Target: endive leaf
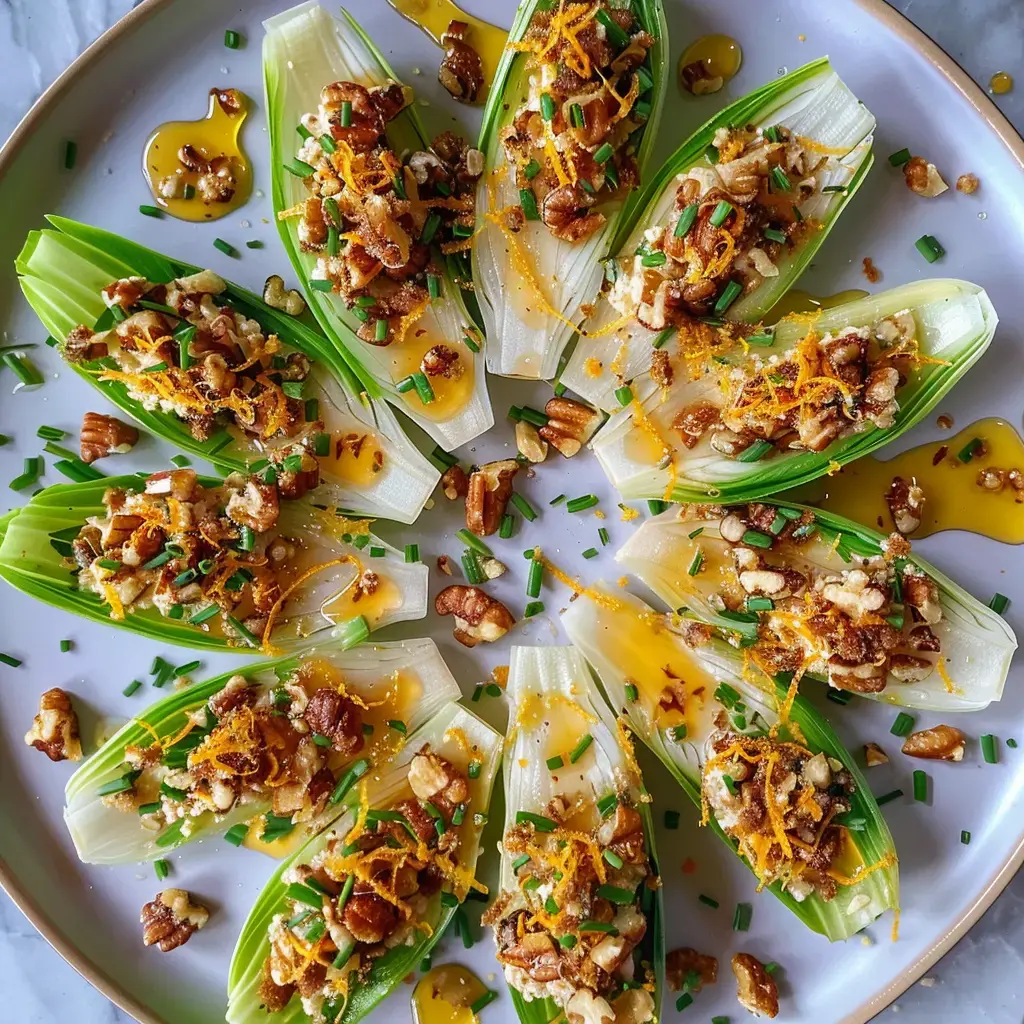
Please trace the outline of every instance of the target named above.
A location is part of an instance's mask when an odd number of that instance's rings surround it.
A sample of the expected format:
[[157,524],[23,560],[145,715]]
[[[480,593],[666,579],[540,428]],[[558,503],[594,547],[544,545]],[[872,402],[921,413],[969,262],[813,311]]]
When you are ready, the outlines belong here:
[[[597,204],[594,208],[605,214],[607,223],[579,244],[555,238],[540,221],[526,221],[514,236],[502,229],[499,211],[521,203],[515,172],[507,163],[501,137],[530,90],[529,77],[538,73],[528,54],[507,48],[499,65],[484,112],[479,145],[487,161],[478,189],[477,212],[479,233],[473,253],[474,283],[488,335],[488,367],[493,374],[548,380],[555,375],[560,355],[572,336],[582,306],[594,299],[603,273],[599,261],[606,254],[614,236],[638,200],[636,191],[624,201]],[[636,0],[629,8],[643,28],[656,39],[650,52],[650,72],[654,83],[650,95],[651,111],[635,155],[641,183],[645,180],[661,114],[668,77],[668,32],[662,0]],[[545,0],[522,0],[508,38],[515,43],[522,41],[536,12],[552,8]]]
[[[890,675],[883,691],[859,695],[890,704],[949,712],[979,710],[1000,699],[1017,641],[1007,622],[927,562],[911,553],[906,560],[937,585],[943,617],[929,626],[940,642],[940,667],[921,681],[901,682]],[[722,614],[711,601],[723,578],[716,569],[728,557],[729,543],[721,538],[720,518],[701,519],[702,511],[686,508],[669,510],[644,524],[617,553],[616,560],[642,580],[671,608],[688,608],[691,613],[732,635],[746,626]],[[782,501],[770,501],[762,505],[812,515],[818,526],[813,539],[801,545],[797,557],[801,564],[836,575],[853,567],[852,558],[877,558],[883,551],[884,535],[835,514]],[[688,574],[699,547],[707,572]],[[759,612],[761,622],[772,622],[773,610]],[[756,636],[758,616],[751,614],[749,627]],[[905,611],[906,629],[913,627],[909,610]]]
[[[233,955],[229,975],[227,1021],[231,1024],[288,1024],[310,1020],[296,995],[281,1012],[268,1014],[261,1005],[259,990],[265,958],[269,954],[268,932],[274,917],[287,909],[284,878],[294,866],[306,864],[337,837],[343,841],[355,823],[360,806],[377,809],[387,807],[410,792],[407,777],[409,764],[415,755],[428,747],[465,773],[471,758],[480,763],[480,773],[472,780],[457,856],[459,866],[472,875],[480,850],[481,825],[474,823],[474,814],[486,814],[501,753],[501,736],[460,705],[449,704],[419,729],[386,772],[366,775],[368,782],[347,797],[345,811],[332,827],[310,841],[280,867],[265,887],[243,927]],[[402,981],[432,949],[459,908],[443,906],[440,892],[430,897],[421,922],[429,928],[415,932],[416,938],[409,944],[399,945],[373,961],[367,977],[354,981],[344,1008],[337,1018],[338,1024],[354,1024],[400,985]]]
[[809,482],[883,446],[920,421],[983,355],[993,337],[998,319],[985,290],[966,281],[940,279],[917,282],[850,302],[810,316],[796,315],[778,323],[773,346],[727,357],[728,366],[752,370],[758,358],[783,356],[809,337],[822,338],[827,332],[838,338],[845,328],[867,328],[905,312],[912,320],[922,362],[896,392],[897,411],[892,426],[884,429],[863,418],[857,425],[863,428],[839,437],[821,452],[787,449],[754,461],[721,455],[710,445],[708,431],[692,449],[685,446],[673,424],[681,411],[704,401],[721,408],[722,393],[715,374],[705,374],[693,381],[682,367],[672,385],[663,390],[648,377],[634,383],[637,400],[611,417],[592,445],[608,477],[625,498],[664,498],[682,502],[749,500]]
[[[153,859],[209,833],[223,832],[235,824],[260,817],[272,807],[269,799],[240,800],[227,814],[216,814],[211,810],[189,818],[189,834],[156,832],[143,826],[138,813],[110,806],[99,793],[101,787],[124,776],[127,747],[147,748],[157,741],[178,738],[179,745],[188,738],[181,731],[233,677],[242,676],[264,696],[294,675],[301,665],[323,660],[342,673],[347,693],[370,705],[362,719],[375,729],[362,748],[347,757],[335,757],[329,765],[337,779],[342,777],[352,761],[365,758],[381,770],[406,742],[415,742],[415,732],[443,706],[459,699],[460,690],[431,639],[416,639],[363,646],[347,651],[343,641],[328,635],[300,653],[237,668],[167,696],[127,723],[73,774],[66,787],[64,817],[80,859],[86,863],[122,863]],[[328,804],[321,816],[298,827],[317,832],[343,808]],[[402,720],[407,731],[407,740],[386,725],[389,719]],[[154,773],[135,785],[155,786],[159,780]],[[178,749],[170,743],[162,753]]]
[[[723,641],[713,640],[704,646],[690,647],[673,629],[670,621],[633,596],[599,583],[582,594],[562,616],[562,624],[570,638],[595,669],[613,706],[626,715],[635,734],[658,756],[696,806],[700,807],[703,769],[707,757],[706,742],[716,729],[714,718],[724,711],[716,696],[723,682],[743,699],[742,730],[765,732],[780,722],[778,708],[787,698],[787,686],[769,684],[766,692],[747,680],[742,653]],[[873,870],[852,884],[843,884],[830,902],[813,893],[799,901],[777,882],[768,887],[806,926],[836,942],[851,936],[888,909],[898,909],[898,872],[893,838],[855,761],[820,714],[798,694],[777,738],[797,741],[810,750],[841,762],[855,783],[848,820],[857,824],[857,829],[844,829],[846,848],[839,858],[847,878],[858,878],[857,871]],[[661,702],[669,678],[680,680],[687,693],[682,712]],[[711,813],[709,824],[731,850],[736,848]],[[728,709],[735,717],[738,705]]]
[[[329,460],[321,460],[322,483],[318,493],[321,502],[407,523],[416,520],[437,480],[437,472],[408,439],[385,403],[370,398],[342,355],[314,328],[265,304],[259,297],[229,282],[225,295],[232,306],[290,347],[309,356],[314,368],[304,390],[307,398],[317,398],[328,434],[371,434],[384,455],[383,469],[364,484],[344,477]],[[51,228],[31,232],[16,262],[21,289],[51,336],[63,342],[77,326],[109,325],[109,316],[101,289],[122,277],[141,276],[154,283],[166,283],[198,272],[199,267],[171,259],[107,231],[60,217],[50,216]],[[245,471],[247,464],[263,455],[252,440],[223,431],[206,441],[197,440],[183,420],[170,411],[146,408],[121,382],[101,381],[97,364],[69,364],[72,369],[141,425],[181,449],[208,460],[222,472]]]
[[[28,504],[0,519],[0,576],[17,589],[56,607],[164,642],[208,650],[233,649],[252,656],[261,652],[212,630],[209,623],[193,625],[163,616],[155,606],[128,611],[122,620],[111,619],[109,606],[95,593],[80,589],[66,557],[69,541],[90,516],[106,516],[103,493],[110,488],[139,490],[143,478],[130,475],[82,483],[50,486],[33,497]],[[428,568],[422,563],[405,563],[404,554],[371,534],[369,543],[361,548],[340,540],[345,521],[303,499],[283,503],[278,524],[282,534],[303,537],[311,554],[320,545],[329,559],[348,557],[348,565],[316,576],[292,597],[270,639],[274,646],[293,647],[313,633],[336,625],[351,645],[364,639],[368,631],[394,622],[422,618],[426,613]],[[372,569],[381,577],[380,598],[361,608],[342,595],[352,573],[363,570],[368,548],[383,549],[385,556],[372,559]],[[200,477],[200,483],[208,487],[220,486],[221,480]],[[345,608],[352,613],[343,617],[336,608]]]
[[[504,773],[506,802],[505,841],[501,849],[500,886],[501,919],[493,921],[497,942],[503,920],[529,906],[524,895],[536,857],[516,857],[508,848],[510,830],[523,827],[523,815],[532,816],[539,835],[555,829],[556,821],[550,818],[552,800],[572,808],[568,836],[575,837],[601,830],[621,804],[639,811],[651,873],[658,875],[658,865],[649,802],[627,731],[605,704],[579,651],[572,647],[513,647],[506,695],[511,703]],[[649,891],[642,881],[638,903],[620,902],[639,910],[648,922],[644,937],[634,952],[637,981],[647,976],[654,1002],[651,1019],[659,1019],[664,986],[663,906],[660,885],[648,902]],[[543,996],[535,990],[544,986],[528,982],[534,991],[522,992],[515,987],[523,972],[508,964],[504,973],[522,1024],[539,1024],[553,1020],[564,1010],[569,994]],[[590,847],[612,845],[595,839]],[[572,934],[577,926],[571,923],[566,932]],[[557,895],[557,883],[548,898]],[[568,974],[562,979],[571,985]]]
[[[332,344],[355,368],[368,394],[383,397],[409,416],[436,441],[449,451],[482,433],[493,424],[481,356],[462,344],[466,332],[474,327],[453,277],[446,271],[442,278],[440,299],[433,300],[406,339],[383,348],[368,344],[355,334],[361,323],[336,294],[310,288],[319,256],[304,250],[299,240],[297,217],[278,219],[281,238],[313,312]],[[273,204],[276,213],[291,209],[310,196],[302,181],[284,167],[292,161],[302,141],[295,132],[303,114],[318,110],[321,88],[338,81],[350,81],[370,87],[398,80],[379,50],[346,10],[339,21],[316,2],[307,2],[264,22],[263,65],[272,161]],[[448,408],[448,403],[423,404],[414,390],[400,394],[395,385],[418,368],[422,351],[440,341],[457,348],[473,384],[459,406]],[[429,148],[429,140],[415,110],[409,106],[387,125],[387,137],[393,151],[400,156]]]
[[[729,319],[755,324],[795,284],[864,180],[873,160],[872,147],[875,120],[834,72],[827,58],[821,58],[769,83],[722,109],[680,146],[643,191],[629,220],[623,223],[611,249],[623,260],[631,260],[648,230],[665,224],[673,214],[679,177],[706,163],[705,154],[720,129],[750,125],[759,130],[780,126],[811,142],[831,157],[819,173],[822,188],[846,186],[841,192],[817,193],[799,207],[801,215],[822,225],[802,244],[778,260],[779,276],[769,277],[729,307]],[[624,382],[643,376],[650,368],[654,342],[660,332],[648,330],[634,319],[625,328],[611,332],[609,326],[621,318],[605,297],[587,322],[561,379],[566,386],[606,411],[618,411],[621,405],[614,392]]]

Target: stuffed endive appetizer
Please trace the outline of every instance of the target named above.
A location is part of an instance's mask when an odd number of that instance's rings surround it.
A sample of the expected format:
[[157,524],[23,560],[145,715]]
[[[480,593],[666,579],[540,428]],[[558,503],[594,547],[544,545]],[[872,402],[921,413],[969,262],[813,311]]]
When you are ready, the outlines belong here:
[[317,488],[318,502],[408,523],[416,520],[439,475],[405,436],[387,404],[370,398],[347,364],[320,333],[207,270],[170,259],[115,234],[62,218],[50,217],[53,227],[31,233],[17,261],[21,288],[46,328],[60,343],[61,356],[77,372],[143,426],[228,473],[271,463],[283,473],[295,465],[293,490]]
[[811,481],[888,443],[922,419],[987,350],[998,320],[986,292],[974,284],[955,280],[926,280],[846,303],[819,313],[786,317],[772,330],[741,338],[728,328],[712,328],[705,347],[658,352],[651,374],[634,382],[622,395],[627,406],[610,419],[592,446],[608,477],[625,498],[663,498],[678,501],[744,501]]
[[317,832],[340,811],[341,802],[358,779],[371,770],[382,771],[433,714],[461,693],[431,639],[362,646],[349,651],[330,638],[296,655],[270,662],[254,663],[167,696],[123,727],[72,776],[66,788],[65,820],[83,863],[118,863],[150,859],[204,835],[249,823],[245,838],[258,846]]
[[[708,332],[702,320],[727,317],[742,324],[756,324],[799,277],[862,182],[872,162],[874,119],[823,58],[772,82],[723,109],[675,152],[637,202],[638,215],[626,236],[615,239],[617,256],[604,262],[607,286],[594,314],[584,322],[581,337],[561,381],[608,412],[620,408],[616,390],[649,370],[660,345],[666,354],[689,352]],[[755,328],[736,327],[736,334],[755,333]]]
[[429,144],[407,88],[398,83],[378,50],[346,11],[340,22],[316,3],[305,3],[265,22],[263,58],[273,166],[273,195],[282,239],[322,328],[358,370],[370,394],[383,394],[448,450],[481,434],[494,423],[483,374],[482,336],[469,315],[444,253],[464,250],[472,233],[475,183],[482,168],[481,156],[448,131]]
[[478,234],[473,252],[474,281],[488,335],[488,368],[495,374],[537,379],[551,379],[583,306],[594,298],[601,279],[601,263],[648,167],[666,86],[667,30],[661,0],[637,0],[629,5],[607,0],[588,2],[526,0],[521,4],[485,108],[480,145],[487,162],[476,193]]
[[664,973],[661,890],[648,801],[628,734],[606,706],[580,653],[571,647],[515,647],[512,651],[507,692],[511,705],[505,762],[506,822],[501,848],[500,891],[483,918],[493,926],[498,958],[522,1024],[542,1024],[565,1014],[569,1021],[613,1021],[617,1024],[641,1024],[659,1019]]
[[398,757],[383,771],[368,771],[345,798],[343,816],[289,859],[268,883],[241,932],[230,969],[227,1020],[232,1024],[258,1024],[263,1021],[308,1021],[314,1024],[354,1024],[396,988],[430,951],[452,919],[465,914],[460,905],[471,891],[487,893],[474,876],[492,787],[501,755],[501,736],[465,709],[450,703],[410,737]]
[[832,687],[893,704],[947,711],[975,711],[1000,698],[1017,641],[1004,619],[912,553],[907,539],[898,534],[884,535],[830,513],[778,501],[735,506],[686,506],[668,511],[644,524],[617,554],[617,560],[674,609],[682,608],[739,641],[751,666],[768,677],[784,672],[824,680]]
[[340,623],[350,645],[389,623],[425,616],[428,569],[370,534],[367,521],[352,521],[310,504],[309,498],[286,500],[280,477],[231,475],[224,480],[199,477],[193,469],[174,469],[146,477],[128,476],[47,488],[0,521],[0,575],[12,586],[57,607],[167,642],[207,649],[237,648],[246,653],[268,652]]
[[767,887],[807,926],[835,941],[850,937],[888,909],[898,909],[898,867],[891,835],[866,782],[829,725],[811,705],[789,692],[789,676],[780,676],[777,684],[764,677],[764,688],[747,681],[745,653],[713,637],[709,627],[658,613],[633,596],[597,585],[575,601],[561,619],[567,632],[596,670],[613,705],[626,715],[634,732],[660,758],[717,833],[748,863],[762,888]]

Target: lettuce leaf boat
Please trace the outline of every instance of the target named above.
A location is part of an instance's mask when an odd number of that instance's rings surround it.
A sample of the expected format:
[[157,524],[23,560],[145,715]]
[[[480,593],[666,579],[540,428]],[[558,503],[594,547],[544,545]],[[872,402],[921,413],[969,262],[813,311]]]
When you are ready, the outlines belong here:
[[370,533],[367,521],[352,521],[312,504],[308,498],[278,503],[275,488],[255,477],[200,478],[189,468],[149,476],[123,476],[47,488],[0,520],[0,576],[16,589],[70,612],[165,642],[207,650],[237,649],[250,655],[296,645],[312,633],[334,626],[349,646],[364,640],[370,631],[393,622],[422,618],[426,613],[428,569],[421,562],[407,563],[402,553]]
[[786,672],[827,682],[831,688],[896,705],[947,712],[979,710],[1000,699],[1017,640],[1005,620],[911,551],[909,541],[897,534],[888,537],[839,516],[786,502],[775,501],[727,507],[694,506],[672,509],[645,523],[616,554],[617,560],[668,604],[708,623],[740,644],[752,671],[767,678]]
[[590,5],[524,0],[518,11],[485,108],[479,146],[487,159],[477,195],[477,236],[473,254],[473,279],[488,335],[488,367],[491,373],[533,379],[552,379],[584,305],[595,297],[601,278],[601,260],[635,200],[637,186],[646,176],[670,71],[667,66],[668,32],[661,0],[638,0],[628,5],[602,0]]
[[756,325],[798,279],[865,178],[873,160],[872,148],[875,119],[832,69],[825,57],[777,79],[726,107],[706,123],[670,157],[644,191],[630,220],[622,225],[612,249],[618,255],[604,263],[608,287],[584,328],[560,381],[609,413],[620,408],[618,389],[649,372],[657,348],[687,352],[706,330],[705,320],[723,319]]
[[[764,680],[765,689],[749,681],[743,652],[712,636],[710,630],[670,615],[661,615],[633,596],[599,583],[574,602],[561,618],[568,635],[595,669],[613,706],[628,718],[631,729],[658,756],[701,812],[702,818],[752,868],[761,889],[767,888],[809,928],[836,942],[852,936],[889,909],[898,910],[898,866],[892,837],[862,774],[825,719],[803,698],[790,692],[790,679]],[[775,802],[771,810],[764,800],[767,792]]]
[[649,802],[627,732],[604,702],[580,653],[572,647],[513,647],[506,693],[511,705],[505,762],[506,821],[501,847],[500,892],[483,917],[494,929],[497,955],[522,1024],[546,1024],[564,1014],[589,1020],[612,1019],[640,1024],[659,1019],[665,979],[662,895]]
[[719,327],[706,347],[672,355],[624,393],[625,407],[611,417],[592,445],[608,477],[624,497],[692,501],[746,501],[809,482],[887,444],[925,417],[983,354],[991,341],[998,321],[988,296],[979,286],[956,280],[925,280],[840,305],[823,312],[787,316],[772,330],[742,339]]
[[224,832],[229,841],[271,850],[319,831],[337,814],[349,789],[370,770],[384,770],[427,720],[461,693],[432,640],[417,639],[345,649],[344,643],[329,638],[294,655],[247,665],[167,696],[125,725],[76,771],[66,786],[64,817],[80,859],[86,863],[121,863],[148,860],[214,832]]
[[330,827],[289,858],[268,882],[242,929],[231,963],[226,1020],[232,1024],[258,1024],[265,1021],[353,1024],[396,989],[430,952],[449,924],[468,928],[461,903],[472,893],[487,893],[474,876],[492,787],[501,755],[501,736],[467,710],[450,703],[411,736],[397,758],[383,772],[368,771],[345,798],[343,815]]
[[379,50],[345,10],[339,21],[316,3],[305,3],[264,22],[263,64],[272,160],[273,201],[283,243],[315,316],[331,341],[353,366],[370,396],[387,398],[448,451],[483,433],[493,423],[481,353],[483,338],[466,309],[454,270],[443,251],[459,253],[472,233],[472,191],[462,184],[469,173],[466,154],[449,132],[431,145],[411,101],[411,90],[401,86]]
[[72,369],[143,426],[181,449],[210,461],[221,472],[246,471],[251,465],[300,457],[321,502],[411,524],[419,516],[439,474],[410,442],[386,404],[369,395],[344,358],[318,331],[210,272],[164,256],[115,234],[61,217],[50,216],[51,228],[31,232],[16,262],[21,289]]

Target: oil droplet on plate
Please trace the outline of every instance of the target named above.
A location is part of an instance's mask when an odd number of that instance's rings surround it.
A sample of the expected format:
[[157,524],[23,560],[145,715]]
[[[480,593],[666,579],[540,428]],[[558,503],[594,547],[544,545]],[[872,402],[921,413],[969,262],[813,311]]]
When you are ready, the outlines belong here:
[[507,41],[508,32],[467,13],[450,0],[386,0],[398,13],[420,27],[437,45],[443,47],[442,38],[452,21],[460,22],[467,26],[463,37],[466,44],[476,51],[481,59],[485,87],[478,98],[479,102],[485,98],[487,89],[493,80]]
[[925,499],[921,526],[910,535],[912,540],[950,529],[964,530],[1015,545],[1024,542],[1024,443],[1013,426],[999,419],[984,419],[969,425],[954,436],[921,444],[883,462],[871,456],[857,460],[835,475],[806,488],[799,489],[803,500],[888,533],[894,526],[885,498],[894,477],[899,476],[922,487]]
[[240,144],[239,133],[248,112],[248,100],[236,89],[211,89],[209,95],[209,108],[205,118],[194,121],[173,121],[162,124],[150,136],[144,151],[143,171],[155,201],[171,215],[187,221],[199,222],[218,219],[241,207],[249,197],[252,185],[251,166]]
[[434,967],[423,976],[414,989],[412,997],[412,1013],[414,1024],[473,1024],[477,1019],[471,1008],[489,989],[468,969],[456,964],[447,964]]
[[1013,89],[1014,83],[1013,77],[1008,72],[998,72],[991,77],[989,85],[990,92],[995,95],[1003,95],[1008,93]]
[[695,96],[717,93],[740,69],[742,62],[742,51],[738,42],[730,36],[719,34],[710,34],[696,40],[685,51],[678,63],[678,78],[681,87]]
[[765,316],[765,324],[772,324],[790,314],[815,312],[832,308],[867,296],[870,293],[862,289],[849,289],[825,296],[820,296],[798,289],[793,289],[780,299]]

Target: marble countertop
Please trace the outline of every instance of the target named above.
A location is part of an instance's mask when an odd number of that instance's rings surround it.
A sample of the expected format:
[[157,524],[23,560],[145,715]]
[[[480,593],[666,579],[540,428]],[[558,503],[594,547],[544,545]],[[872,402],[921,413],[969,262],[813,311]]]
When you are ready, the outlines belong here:
[[[1024,1019],[1024,990],[1019,981],[1024,963],[1024,872],[1016,878],[972,931],[918,984],[876,1019],[898,1024],[961,1020],[999,1024],[1020,1024]],[[0,103],[0,139],[5,138],[38,95],[84,47],[131,8],[134,0],[0,0],[0,64],[5,70]],[[21,916],[6,897],[0,894],[0,987],[7,1010],[1,1015],[24,1024],[54,1024],[67,1019],[71,1007],[76,1024],[129,1024],[130,1020],[74,973]],[[939,43],[983,86],[996,71],[1007,71],[1021,79],[1017,90],[996,99],[1018,130],[1024,131],[1024,68],[1021,64],[1021,41],[1024,37],[1024,4],[1019,0],[897,0],[894,5]]]

